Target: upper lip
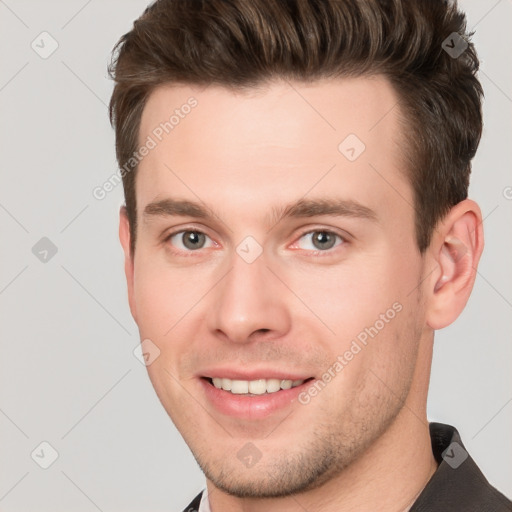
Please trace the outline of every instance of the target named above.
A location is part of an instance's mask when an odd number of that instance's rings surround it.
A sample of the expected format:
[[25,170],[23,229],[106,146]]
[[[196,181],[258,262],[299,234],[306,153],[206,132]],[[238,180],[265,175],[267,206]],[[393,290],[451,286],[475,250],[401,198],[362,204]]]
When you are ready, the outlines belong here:
[[305,372],[291,371],[285,369],[265,368],[239,370],[232,367],[228,368],[217,368],[205,369],[198,374],[199,377],[212,378],[227,378],[233,380],[240,380],[249,381],[261,379],[300,380],[305,380],[310,378],[313,376]]

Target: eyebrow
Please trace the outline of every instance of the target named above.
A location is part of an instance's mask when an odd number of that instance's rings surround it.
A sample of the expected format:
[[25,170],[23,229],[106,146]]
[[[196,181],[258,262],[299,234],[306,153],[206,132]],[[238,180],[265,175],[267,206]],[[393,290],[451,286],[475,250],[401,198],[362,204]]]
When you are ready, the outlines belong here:
[[[293,203],[279,207],[273,206],[270,214],[266,219],[267,223],[273,226],[287,218],[304,218],[327,215],[332,216],[352,217],[377,222],[378,217],[375,211],[354,200],[350,200],[327,198],[301,199]],[[152,217],[183,216],[211,220],[215,217],[220,219],[220,217],[214,210],[203,203],[187,200],[182,200],[166,198],[147,204],[143,212],[144,219],[148,220]]]

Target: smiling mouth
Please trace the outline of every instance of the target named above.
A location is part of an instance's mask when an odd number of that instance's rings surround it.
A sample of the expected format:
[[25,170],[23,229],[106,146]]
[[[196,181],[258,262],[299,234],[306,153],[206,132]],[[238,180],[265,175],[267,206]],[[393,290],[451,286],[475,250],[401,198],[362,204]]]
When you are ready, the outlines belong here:
[[257,396],[275,393],[297,387],[313,379],[313,377],[301,380],[277,379],[258,379],[249,381],[215,377],[214,378],[204,377],[214,387],[236,395]]

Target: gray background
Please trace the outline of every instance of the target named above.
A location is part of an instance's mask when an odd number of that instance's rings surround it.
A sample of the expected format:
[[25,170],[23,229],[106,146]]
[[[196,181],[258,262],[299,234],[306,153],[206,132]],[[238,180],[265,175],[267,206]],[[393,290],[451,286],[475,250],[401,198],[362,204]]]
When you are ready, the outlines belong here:
[[[122,253],[117,236],[118,209],[123,199],[120,185],[102,201],[93,198],[92,190],[110,177],[116,169],[113,133],[106,114],[112,86],[105,72],[112,46],[146,7],[147,0],[85,0],[50,1],[0,0],[1,69],[0,74],[1,163],[2,183],[0,191],[1,259],[0,274],[1,342],[0,375],[0,511],[180,511],[205,484],[200,470],[157,399],[144,367],[133,354],[139,335],[127,305]],[[470,194],[483,208],[486,245],[475,288],[466,310],[455,324],[436,334],[428,418],[457,425],[468,450],[492,483],[512,497],[512,433],[511,333],[512,291],[511,250],[512,72],[510,64],[512,1],[463,0],[460,4],[466,11],[482,63],[480,77],[486,93],[484,137],[475,160]],[[59,44],[56,51],[44,60],[30,45],[40,42],[44,30]],[[50,250],[44,263],[31,250],[42,237],[48,237],[59,251],[53,256]],[[37,464],[50,462],[51,450],[39,444],[46,440],[60,455],[47,470]],[[51,40],[46,36],[43,50],[51,49]]]

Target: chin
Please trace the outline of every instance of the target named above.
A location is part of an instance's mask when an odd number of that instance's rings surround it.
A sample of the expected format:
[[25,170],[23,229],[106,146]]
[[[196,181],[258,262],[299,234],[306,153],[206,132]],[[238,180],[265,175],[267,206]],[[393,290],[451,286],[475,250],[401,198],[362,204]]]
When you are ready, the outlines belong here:
[[240,498],[283,498],[319,487],[331,478],[336,473],[342,470],[342,465],[338,457],[334,457],[332,450],[327,451],[314,449],[304,453],[297,453],[289,455],[274,452],[274,456],[270,459],[264,455],[252,467],[247,467],[243,460],[239,460],[236,453],[230,458],[224,455],[207,461],[203,457],[194,455],[205,476],[219,489],[227,494]]

